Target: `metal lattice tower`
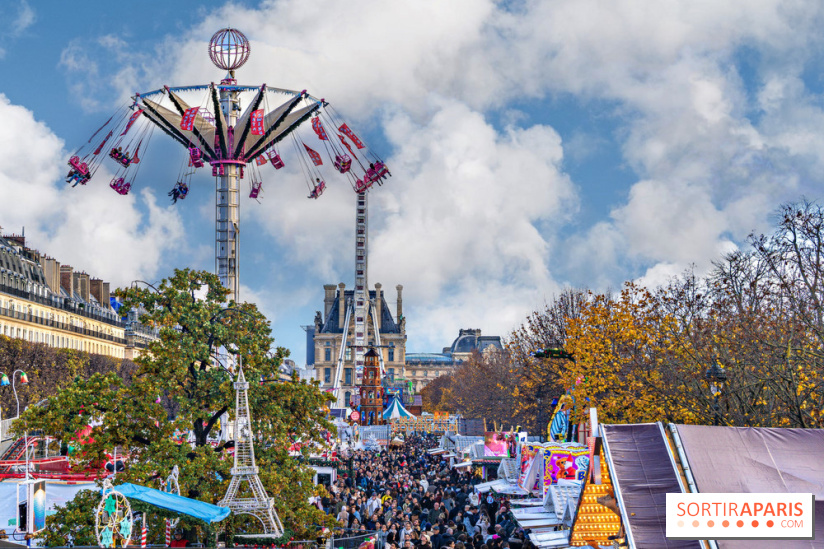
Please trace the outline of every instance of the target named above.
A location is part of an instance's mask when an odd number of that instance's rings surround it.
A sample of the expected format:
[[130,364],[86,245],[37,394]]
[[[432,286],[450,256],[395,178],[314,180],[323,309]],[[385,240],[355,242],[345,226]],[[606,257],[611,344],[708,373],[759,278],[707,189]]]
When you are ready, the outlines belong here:
[[[274,508],[273,498],[269,498],[258,475],[259,470],[255,463],[251,414],[248,401],[248,392],[249,384],[246,380],[241,366],[235,386],[236,392],[236,414],[234,428],[235,442],[234,465],[231,470],[232,478],[226,496],[217,504],[222,507],[228,507],[234,514],[247,514],[256,517],[263,525],[264,533],[278,537],[283,534],[283,527]],[[248,486],[243,498],[238,496],[244,483]]]
[[367,315],[369,311],[368,286],[367,276],[368,268],[368,193],[364,191],[356,194],[357,199],[356,222],[356,249],[354,303],[354,358],[356,377],[358,382],[362,379],[366,344],[367,328]]

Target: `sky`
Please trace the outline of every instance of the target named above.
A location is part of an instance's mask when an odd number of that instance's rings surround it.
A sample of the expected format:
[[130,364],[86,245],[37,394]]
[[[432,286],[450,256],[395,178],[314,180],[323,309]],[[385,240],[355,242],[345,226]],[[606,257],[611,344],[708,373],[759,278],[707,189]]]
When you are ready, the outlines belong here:
[[[824,4],[815,0],[678,1],[674,0],[413,0],[303,0],[119,3],[0,0],[4,23],[0,33],[0,223],[5,233],[25,231],[29,245],[116,285],[159,280],[181,266],[214,270],[214,182],[207,174],[196,175],[188,198],[172,206],[166,194],[175,183],[185,152],[168,137],[154,135],[130,195],[121,197],[108,187],[111,164],[84,187],[72,188],[64,182],[68,157],[134,93],[163,87],[218,82],[223,76],[206,55],[208,39],[221,27],[235,27],[250,37],[251,57],[237,73],[239,83],[308,91],[326,100],[388,164],[393,178],[370,192],[369,283],[381,282],[394,310],[395,285],[403,284],[409,352],[437,352],[452,342],[460,328],[480,328],[485,335],[506,335],[566,287],[616,288],[629,279],[656,286],[692,266],[701,274],[725,253],[745,246],[748,234],[770,231],[775,209],[783,202],[824,198],[824,80]],[[241,298],[255,301],[272,322],[276,344],[288,347],[299,364],[305,361],[305,326],[323,306],[323,284],[343,282],[353,287],[355,194],[343,179],[330,178],[320,200],[308,200],[306,183],[298,172],[263,166],[264,195],[259,204],[243,195],[241,203]]]

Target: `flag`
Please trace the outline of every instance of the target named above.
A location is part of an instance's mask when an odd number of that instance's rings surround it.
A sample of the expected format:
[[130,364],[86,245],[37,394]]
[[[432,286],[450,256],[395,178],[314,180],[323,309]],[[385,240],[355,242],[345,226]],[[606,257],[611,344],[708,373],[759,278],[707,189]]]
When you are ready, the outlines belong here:
[[304,146],[306,150],[313,162],[316,166],[322,165],[322,160],[319,154],[315,151],[304,144]]
[[354,156],[354,152],[352,151],[351,147],[344,137],[339,134],[337,134],[344,146],[349,150],[350,154]]
[[251,134],[256,135],[264,135],[264,109],[260,109],[252,112],[250,118]]
[[113,118],[113,116],[103,125],[89,138],[88,143],[91,143],[92,139],[105,127],[110,123]]
[[267,157],[262,154],[255,158],[256,165],[260,166],[266,164],[267,162]]
[[320,140],[328,140],[328,137],[323,127],[319,118],[316,117],[312,119],[312,127],[315,132]]
[[143,111],[142,108],[131,115],[127,124],[124,130],[120,135],[122,136],[126,135],[129,130],[134,123]]
[[194,107],[184,111],[181,121],[180,126],[182,130],[192,131],[194,123],[195,118],[197,115],[200,107]]
[[140,162],[140,159],[138,155],[142,141],[142,139],[139,143],[137,148],[134,153],[133,157],[131,161],[131,164],[135,164]]
[[366,147],[363,143],[351,130],[346,124],[340,126],[339,130],[347,136],[355,145],[359,149]]
[[100,153],[108,139],[113,135],[113,131],[110,131],[94,152],[93,154],[96,155]]

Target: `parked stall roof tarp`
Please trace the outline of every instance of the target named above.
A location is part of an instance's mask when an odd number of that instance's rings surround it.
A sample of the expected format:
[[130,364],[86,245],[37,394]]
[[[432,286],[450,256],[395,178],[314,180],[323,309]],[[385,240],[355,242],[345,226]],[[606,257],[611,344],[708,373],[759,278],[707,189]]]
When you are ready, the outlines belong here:
[[682,444],[699,492],[736,493],[813,493],[815,498],[815,540],[771,540],[767,541],[745,540],[718,540],[719,549],[753,549],[782,547],[781,549],[824,548],[824,447],[824,430],[812,429],[721,427],[690,425],[677,425],[676,429]]
[[613,480],[619,486],[626,516],[622,517],[625,524],[631,531],[635,547],[639,549],[701,549],[700,541],[670,539],[666,538],[666,496],[668,492],[679,493],[683,491],[669,454],[662,427],[657,423],[647,424],[618,425],[602,424],[612,465]]
[[196,518],[209,523],[223,521],[231,512],[229,508],[222,507],[151,488],[125,483],[113,488],[127,498],[145,502],[154,506]]

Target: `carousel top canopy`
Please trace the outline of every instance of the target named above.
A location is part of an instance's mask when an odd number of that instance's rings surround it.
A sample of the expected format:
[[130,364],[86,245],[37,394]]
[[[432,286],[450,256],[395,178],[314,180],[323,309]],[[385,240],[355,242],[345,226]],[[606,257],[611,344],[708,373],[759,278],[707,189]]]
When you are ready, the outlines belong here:
[[390,404],[383,413],[383,419],[388,420],[413,417],[412,415],[401,403],[398,397],[394,396]]

